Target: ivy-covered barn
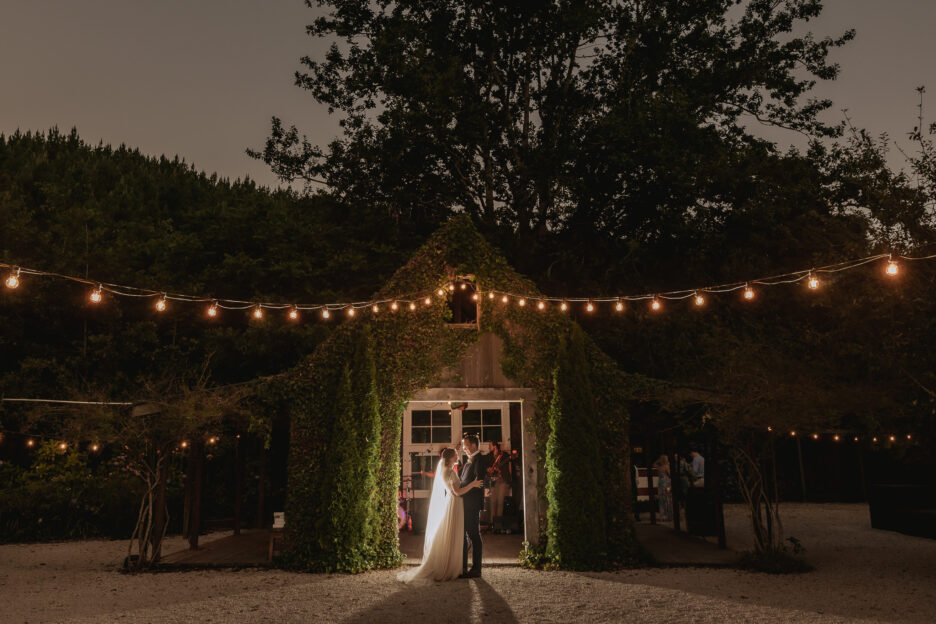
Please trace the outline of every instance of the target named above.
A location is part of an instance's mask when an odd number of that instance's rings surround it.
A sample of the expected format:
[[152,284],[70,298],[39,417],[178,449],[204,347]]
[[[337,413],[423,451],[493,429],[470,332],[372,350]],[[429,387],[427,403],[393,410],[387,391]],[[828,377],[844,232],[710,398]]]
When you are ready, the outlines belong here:
[[[359,308],[316,351],[299,373],[277,383],[280,403],[289,407],[291,422],[284,549],[281,565],[313,571],[358,571],[400,563],[397,506],[402,477],[423,471],[441,446],[456,446],[463,430],[477,430],[484,439],[502,441],[522,454],[522,483],[514,483],[514,494],[522,499],[525,540],[542,548],[561,567],[587,569],[626,565],[637,552],[631,522],[627,399],[634,383],[554,304],[538,307],[540,294],[532,282],[516,273],[466,218],[454,218],[437,231],[374,297],[378,307]],[[349,316],[348,311],[333,310],[332,314]],[[415,475],[412,488],[423,488]]]

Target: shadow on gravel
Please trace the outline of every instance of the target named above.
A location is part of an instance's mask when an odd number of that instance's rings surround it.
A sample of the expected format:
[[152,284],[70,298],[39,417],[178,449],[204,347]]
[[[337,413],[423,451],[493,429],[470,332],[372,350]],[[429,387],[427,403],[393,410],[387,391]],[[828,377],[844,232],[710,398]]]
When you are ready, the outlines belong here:
[[468,623],[483,618],[487,623],[502,622],[512,624],[519,622],[507,602],[483,579],[461,579],[418,586],[401,586],[401,589],[368,608],[344,620],[345,624],[366,624],[387,623],[411,624],[415,621],[439,623]]

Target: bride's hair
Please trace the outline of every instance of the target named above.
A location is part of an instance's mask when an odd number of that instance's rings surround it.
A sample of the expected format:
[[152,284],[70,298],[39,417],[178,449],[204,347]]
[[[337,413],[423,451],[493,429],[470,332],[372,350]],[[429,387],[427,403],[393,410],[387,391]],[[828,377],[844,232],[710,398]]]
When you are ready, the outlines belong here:
[[457,452],[452,448],[445,448],[442,452],[441,457],[444,467],[450,468],[453,462],[457,457]]

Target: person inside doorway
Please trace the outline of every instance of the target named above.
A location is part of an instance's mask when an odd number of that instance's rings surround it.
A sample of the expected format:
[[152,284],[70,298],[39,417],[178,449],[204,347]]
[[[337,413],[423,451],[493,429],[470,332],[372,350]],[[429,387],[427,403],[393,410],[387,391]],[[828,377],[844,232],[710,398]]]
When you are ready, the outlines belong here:
[[509,455],[502,451],[500,443],[491,441],[489,445],[489,458],[490,465],[487,469],[487,473],[492,485],[491,508],[491,524],[494,525],[499,517],[503,516],[504,501],[510,492],[512,473]]

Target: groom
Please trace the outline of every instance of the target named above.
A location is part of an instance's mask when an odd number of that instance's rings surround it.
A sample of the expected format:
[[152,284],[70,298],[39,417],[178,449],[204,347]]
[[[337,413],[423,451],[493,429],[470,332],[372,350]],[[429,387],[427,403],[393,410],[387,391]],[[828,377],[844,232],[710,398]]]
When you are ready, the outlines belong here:
[[[463,549],[463,574],[458,578],[477,578],[481,576],[482,554],[482,542],[480,532],[480,516],[484,503],[484,487],[477,487],[464,494],[463,499],[465,537]],[[476,479],[486,479],[486,457],[479,452],[479,440],[476,434],[465,434],[462,440],[463,453],[468,457],[460,466],[459,475],[462,488]],[[468,571],[468,550],[469,540],[472,547],[472,568]]]

